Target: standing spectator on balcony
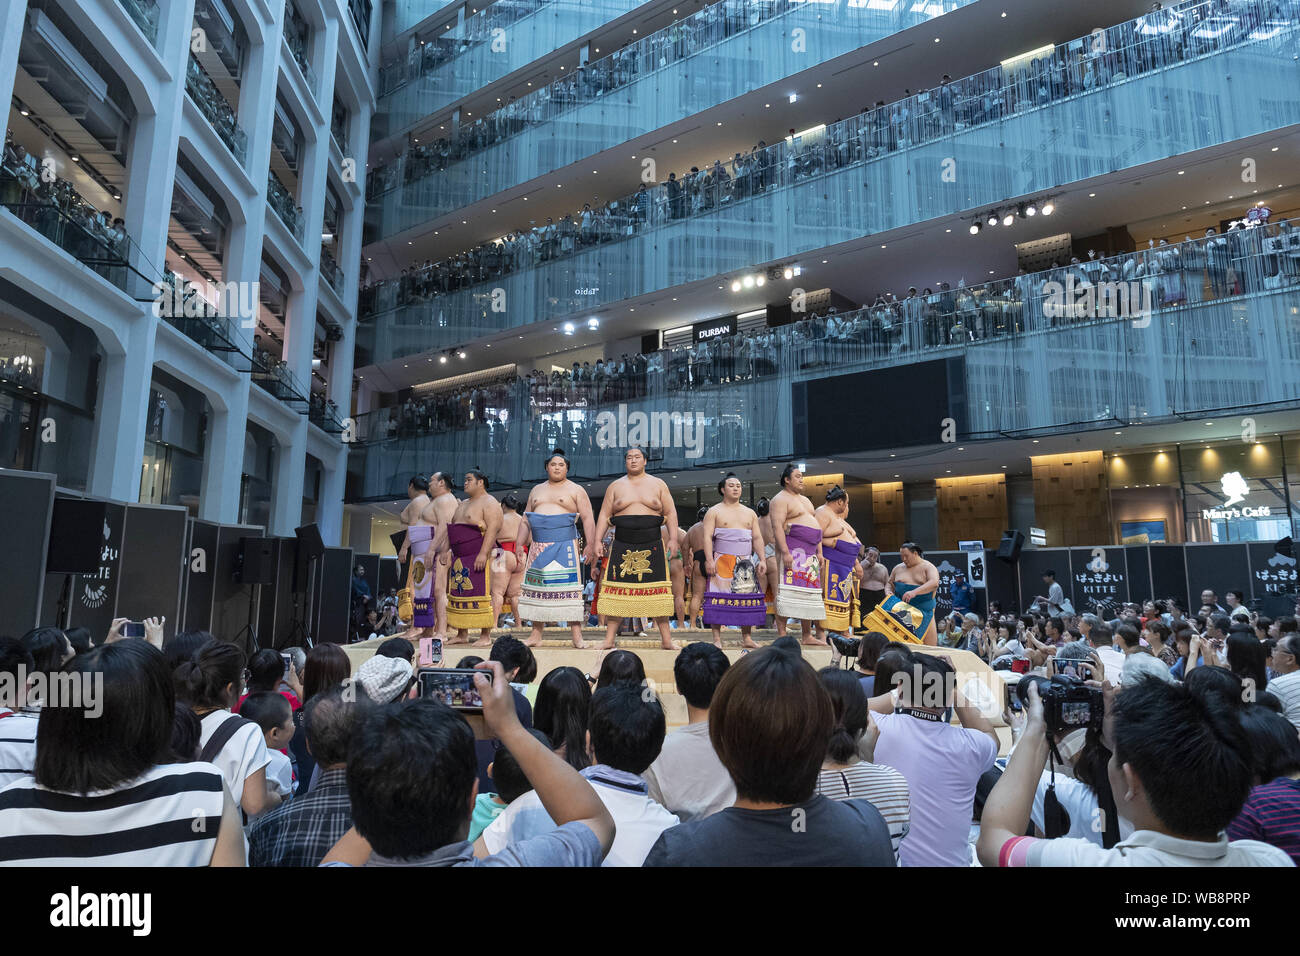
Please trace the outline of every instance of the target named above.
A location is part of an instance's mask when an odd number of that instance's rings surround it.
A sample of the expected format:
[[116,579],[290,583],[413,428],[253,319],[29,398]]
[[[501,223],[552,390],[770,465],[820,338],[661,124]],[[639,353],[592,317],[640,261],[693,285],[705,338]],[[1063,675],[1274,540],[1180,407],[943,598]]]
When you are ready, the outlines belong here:
[[647,190],[646,183],[641,182],[631,201],[631,228],[635,229],[646,223],[649,214],[651,197]]
[[1215,228],[1211,227],[1206,230],[1205,250],[1212,295],[1216,299],[1229,295],[1228,275],[1230,256],[1228,241],[1222,236],[1217,235]]
[[669,219],[678,219],[683,217],[683,195],[682,184],[677,180],[675,172],[670,172],[666,185],[666,190]]

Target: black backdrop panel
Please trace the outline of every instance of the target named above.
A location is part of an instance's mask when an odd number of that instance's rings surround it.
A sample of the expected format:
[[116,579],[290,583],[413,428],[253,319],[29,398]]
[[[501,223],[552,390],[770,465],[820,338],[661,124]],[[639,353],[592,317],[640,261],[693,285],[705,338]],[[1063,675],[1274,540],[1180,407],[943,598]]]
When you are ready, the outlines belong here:
[[1131,545],[1124,548],[1127,567],[1130,601],[1140,603],[1155,596],[1151,586],[1151,571],[1148,545]]
[[1187,575],[1185,561],[1185,546],[1175,544],[1153,544],[1148,546],[1151,572],[1151,593],[1158,600],[1174,597],[1183,602],[1187,602]]
[[254,586],[239,583],[236,576],[240,537],[260,537],[262,530],[259,526],[223,526],[218,529],[217,538],[216,560],[208,566],[212,569],[213,589],[213,610],[212,633],[221,640],[233,640],[241,629],[249,622],[249,596]]
[[400,576],[400,568],[395,557],[381,555],[379,565],[379,577],[380,593],[386,593],[390,589],[400,589],[402,585],[402,580]]
[[995,558],[996,550],[986,548],[983,553],[985,568],[986,598],[985,609],[988,602],[997,601],[1005,614],[1020,609],[1021,604],[1019,599],[1018,584],[1015,567]]
[[1295,558],[1274,553],[1276,548],[1273,543],[1253,542],[1247,545],[1251,576],[1249,586],[1239,585],[1234,586],[1247,592],[1248,597],[1259,598],[1276,594],[1287,594],[1295,591],[1300,583],[1300,569]]
[[[71,626],[82,626],[90,629],[93,641],[100,642],[108,632],[115,614],[119,584],[122,538],[126,512],[125,505],[109,502],[106,506],[104,525],[98,528],[86,528],[86,534],[95,536],[100,544],[100,566],[96,573],[88,575],[75,575],[70,621]],[[47,576],[47,589],[55,579],[61,585],[62,575]]]
[[292,642],[287,637],[293,617],[295,596],[293,590],[297,545],[296,539],[291,537],[277,537],[274,543],[275,581],[261,588],[259,638],[262,646],[286,647]]
[[126,510],[117,610],[117,616],[139,621],[146,617],[166,616],[164,632],[169,634],[175,631],[178,619],[185,565],[185,541],[188,512],[182,507],[129,504]]
[[314,617],[313,637],[316,642],[347,643],[349,631],[349,620],[352,560],[353,552],[351,548],[336,548],[326,547],[324,556],[316,562],[316,613]]
[[192,520],[187,568],[184,630],[212,631],[212,609],[214,594],[215,567],[217,559],[219,525],[204,520]]
[[[1070,583],[1061,582],[1067,593],[1072,595],[1072,603],[1078,613],[1093,613],[1108,619],[1117,616],[1120,605],[1129,600],[1129,587],[1124,548],[1117,546],[1102,548],[1070,548]],[[1058,582],[1061,572],[1058,567]]]
[[[1066,593],[1070,597],[1070,565],[1069,550],[1064,548],[1046,548],[1044,549],[1022,549],[1018,564],[1018,573],[1020,592],[1020,606],[1023,611],[1030,607],[1035,596],[1040,595],[1046,596],[1047,586],[1042,579],[1043,571],[1050,569],[1055,571],[1057,581]],[[1002,563],[995,557],[991,563]]]
[[[4,596],[0,603],[0,634],[18,636],[37,626],[42,620],[42,598],[46,583],[44,569],[55,491],[55,477],[51,475],[17,471],[3,470],[0,474],[0,501],[4,501],[3,518],[0,523],[5,532],[5,545],[0,550],[0,581],[4,582]],[[57,600],[58,589],[62,584],[62,576],[51,575],[49,584],[55,588],[53,597]]]
[[1221,605],[1225,590],[1232,588],[1246,590],[1251,579],[1246,543],[1186,545],[1187,574],[1187,595],[1189,602],[1189,615],[1195,616],[1200,607],[1200,592],[1206,588],[1214,589]]

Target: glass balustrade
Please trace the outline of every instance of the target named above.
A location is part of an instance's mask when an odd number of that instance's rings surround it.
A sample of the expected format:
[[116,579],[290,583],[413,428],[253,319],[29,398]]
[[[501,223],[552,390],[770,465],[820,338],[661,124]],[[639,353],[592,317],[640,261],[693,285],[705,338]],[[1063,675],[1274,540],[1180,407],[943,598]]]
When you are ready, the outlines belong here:
[[210,124],[221,140],[231,151],[241,166],[245,163],[247,152],[247,134],[239,125],[236,112],[197,61],[192,53],[188,61],[186,76],[186,89],[191,99]]
[[268,173],[268,188],[267,201],[284,224],[300,242],[304,239],[304,218],[303,211],[289,191],[274,174]]
[[[348,0],[348,9],[357,31],[363,50],[368,50],[371,17],[373,8],[372,0]],[[408,3],[414,0],[407,0]]]
[[137,25],[150,42],[150,44],[156,44],[159,21],[159,8],[156,0],[119,0],[120,5]]
[[973,2],[962,0],[856,6],[775,0],[758,4],[724,0],[573,71],[573,75],[462,126],[450,139],[410,146],[396,163],[368,172],[368,189],[378,203],[378,234],[383,238],[657,129]]
[[418,25],[429,16],[446,8],[460,4],[464,0],[394,0],[392,5],[393,29],[395,33],[400,34]]
[[[620,473],[623,437],[613,438],[642,412],[647,416],[652,470],[679,469],[794,456],[792,398],[795,383],[951,356],[961,358],[966,417],[963,439],[1047,433],[1060,428],[1163,421],[1245,407],[1286,407],[1300,402],[1300,222],[1284,222],[1238,229],[1201,239],[909,299],[878,302],[855,312],[811,317],[791,325],[714,339],[705,344],[636,356],[629,371],[618,367],[574,380],[537,374],[444,392],[357,417],[352,471],[359,473],[356,498],[392,499],[404,493],[406,479],[430,460],[476,461],[499,487],[543,480],[543,455],[555,445],[568,449],[575,477],[590,478]],[[1225,359],[1253,372],[1247,376],[1215,375]],[[853,436],[845,436],[845,452],[855,450]]]
[[412,49],[408,54],[383,66],[380,71],[380,96],[376,121],[382,124],[379,135],[393,135],[457,101],[557,50],[640,6],[639,0],[529,0],[525,2],[493,3],[458,26]]
[[[1256,12],[1231,31],[1184,27],[1178,40],[1164,32],[1152,46],[1136,21],[1119,26],[1102,54],[1082,57],[1055,79],[1004,75],[1000,69],[953,83],[951,100],[911,98],[765,149],[677,184],[663,184],[596,209],[362,289],[359,345],[368,361],[378,362],[462,343],[485,333],[592,311],[627,298],[795,256],[846,241],[1056,187],[1300,122],[1296,98],[1298,34],[1295,22],[1269,19],[1279,4],[1260,0],[1233,7]],[[1179,20],[1196,18],[1219,4],[1200,4],[1178,9]]]

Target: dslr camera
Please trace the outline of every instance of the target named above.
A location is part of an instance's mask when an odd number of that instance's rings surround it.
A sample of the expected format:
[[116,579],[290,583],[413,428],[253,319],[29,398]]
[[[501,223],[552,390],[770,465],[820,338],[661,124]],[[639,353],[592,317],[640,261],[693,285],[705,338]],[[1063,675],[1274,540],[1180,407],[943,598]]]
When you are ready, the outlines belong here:
[[1037,685],[1048,735],[1053,737],[1063,735],[1077,729],[1087,729],[1100,732],[1104,717],[1104,699],[1101,691],[1087,686],[1077,678],[1067,674],[1058,674],[1049,679],[1034,675],[1025,675],[1016,686],[1016,696],[1024,708],[1028,710],[1028,691],[1031,683]]

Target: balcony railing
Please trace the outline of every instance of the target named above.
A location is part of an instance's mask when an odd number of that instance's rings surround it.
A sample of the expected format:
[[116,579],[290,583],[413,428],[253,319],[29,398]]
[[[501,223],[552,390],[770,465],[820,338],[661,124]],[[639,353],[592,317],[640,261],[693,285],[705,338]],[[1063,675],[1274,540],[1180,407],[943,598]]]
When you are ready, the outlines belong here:
[[301,242],[304,237],[304,216],[303,211],[289,191],[273,173],[268,173],[268,190],[267,195],[268,203],[291,233]]
[[[232,290],[207,290],[167,270],[163,280],[155,286],[155,314],[205,349],[242,373],[251,370],[247,335],[241,335],[236,324],[251,330],[255,325],[254,303],[238,303],[238,293]],[[230,313],[238,313],[247,309],[248,315],[232,319]]]
[[368,50],[368,46],[372,7],[372,0],[348,0],[348,9],[355,27],[356,27],[363,50]]
[[340,296],[343,292],[345,279],[343,272],[330,252],[322,247],[320,261],[320,271],[330,285]]
[[241,166],[247,161],[247,134],[238,124],[237,114],[192,54],[187,62],[186,89],[191,99],[209,122],[220,139],[225,143]]
[[[386,236],[614,146],[851,51],[974,2],[970,0],[937,0],[931,3],[899,3],[886,10],[843,4],[821,4],[782,0],[760,5],[723,0],[576,70],[571,75],[459,128],[454,137],[410,146],[396,162],[367,173],[372,197],[405,187],[385,201],[379,234]],[[804,47],[790,41],[794,29],[804,29]]]
[[460,0],[395,0],[393,14],[393,27],[394,33],[399,34],[414,27],[430,15],[462,1]]
[[[796,323],[621,360],[599,375],[539,375],[466,389],[357,417],[358,460],[364,476],[359,497],[392,498],[420,460],[474,460],[503,485],[540,480],[543,451],[558,446],[569,449],[574,474],[587,478],[618,473],[623,451],[601,436],[602,412],[627,422],[632,412],[703,421],[700,434],[681,434],[674,447],[650,449],[651,469],[683,469],[796,455],[791,399],[793,383],[875,368],[962,356],[967,417],[962,438],[990,438],[1058,429],[1160,421],[1243,408],[1300,405],[1300,325],[1296,318],[1300,279],[1300,220],[1250,228],[992,282],[875,304],[849,313],[814,316]],[[1248,376],[1215,375],[1224,360],[1254,371]],[[854,451],[855,436],[845,436],[845,451]]]
[[156,44],[159,21],[159,8],[156,0],[118,0],[120,5],[137,25],[152,45]]
[[[1057,48],[1062,69],[1006,75],[1000,68],[956,82],[924,98],[913,97],[751,154],[678,183],[664,183],[591,211],[361,290],[362,317],[401,311],[376,323],[376,361],[453,343],[491,331],[595,308],[640,294],[786,257],[1030,192],[1048,184],[1081,179],[1232,140],[1300,121],[1300,106],[1292,96],[1227,106],[1237,90],[1224,76],[1259,89],[1282,89],[1295,80],[1296,23],[1263,16],[1278,4],[1258,0],[1237,5],[1239,27],[1200,32],[1211,3],[1164,12],[1186,25],[1178,32],[1142,34],[1145,18],[1116,27],[1113,39],[1091,37]],[[945,184],[937,171],[932,185],[898,190],[922,168],[944,169],[947,164],[959,170],[959,182]],[[507,303],[530,303],[530,312],[494,312],[490,306],[496,288]],[[1103,52],[1071,62],[1067,52],[1094,41]],[[990,163],[989,149],[1001,150],[1002,160]],[[431,326],[448,332],[417,333]],[[1152,113],[1151,101],[1166,104]]]
[[455,102],[563,47],[638,7],[638,0],[522,0],[492,3],[452,29],[430,39],[380,68],[379,138],[404,130]]
[[265,390],[273,397],[302,414],[307,414],[310,406],[309,391],[290,370],[287,364],[256,345],[253,350],[251,378],[253,382]]
[[343,434],[344,426],[340,420],[337,406],[333,401],[325,399],[320,392],[312,392],[309,401],[308,417],[309,421],[328,433],[335,434]]
[[307,41],[308,32],[306,26],[296,19],[286,16],[283,35],[292,57],[298,66],[309,90],[316,97],[319,93],[319,89],[316,76],[310,64]]
[[44,181],[30,156],[23,159],[8,153],[0,170],[0,202],[19,219],[131,297],[140,301],[151,300],[156,272],[120,222],[112,220],[107,212],[98,210],[76,192],[69,180]]

